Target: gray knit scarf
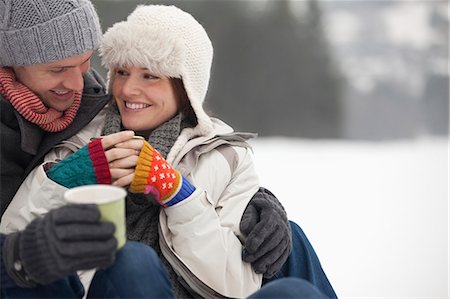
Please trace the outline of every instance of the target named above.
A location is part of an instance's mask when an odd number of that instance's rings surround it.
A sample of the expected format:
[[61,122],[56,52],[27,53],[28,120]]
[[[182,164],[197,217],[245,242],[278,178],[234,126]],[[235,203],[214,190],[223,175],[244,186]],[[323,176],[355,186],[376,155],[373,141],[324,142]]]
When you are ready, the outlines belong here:
[[[147,195],[143,194],[128,193],[126,204],[126,213],[127,239],[142,242],[152,247],[160,257],[169,275],[172,285],[175,297],[178,298],[195,298],[183,285],[183,279],[176,274],[169,263],[162,254],[159,245],[159,236],[158,232],[160,205]],[[193,126],[183,121],[182,113],[180,113],[157,128],[153,130],[148,138],[148,142],[166,158],[171,148],[180,134],[183,128]],[[105,125],[102,135],[108,135],[123,130],[119,112],[115,103],[112,103],[107,110]]]

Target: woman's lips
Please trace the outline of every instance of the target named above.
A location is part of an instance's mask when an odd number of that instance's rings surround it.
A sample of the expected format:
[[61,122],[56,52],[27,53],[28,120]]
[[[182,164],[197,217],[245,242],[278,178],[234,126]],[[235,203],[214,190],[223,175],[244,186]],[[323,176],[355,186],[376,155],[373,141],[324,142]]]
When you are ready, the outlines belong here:
[[146,104],[142,103],[133,103],[125,101],[124,102],[125,107],[127,110],[136,111],[137,111],[145,109],[151,106],[151,105]]

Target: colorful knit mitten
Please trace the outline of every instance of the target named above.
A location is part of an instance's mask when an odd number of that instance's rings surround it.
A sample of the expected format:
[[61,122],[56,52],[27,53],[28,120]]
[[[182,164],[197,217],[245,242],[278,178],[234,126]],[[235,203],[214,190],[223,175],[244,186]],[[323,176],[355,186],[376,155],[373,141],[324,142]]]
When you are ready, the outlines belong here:
[[111,175],[108,162],[106,158],[105,153],[102,146],[101,139],[97,139],[92,141],[87,145],[83,147],[73,154],[58,163],[47,172],[47,176],[52,180],[68,188],[71,188],[84,185],[97,184],[111,184]]
[[144,142],[144,145],[140,153],[133,180],[130,187],[130,191],[134,193],[139,193],[152,194],[157,202],[164,207],[170,207],[182,201],[188,197],[194,192],[196,188],[164,159],[159,152],[154,149],[148,142]]

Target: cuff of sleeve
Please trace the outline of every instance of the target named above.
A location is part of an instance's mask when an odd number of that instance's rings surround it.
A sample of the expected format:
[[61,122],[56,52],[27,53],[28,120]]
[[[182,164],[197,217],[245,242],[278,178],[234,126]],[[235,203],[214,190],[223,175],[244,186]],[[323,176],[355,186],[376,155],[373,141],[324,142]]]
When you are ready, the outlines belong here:
[[111,180],[112,180],[108,162],[102,145],[101,139],[96,139],[89,143],[88,146],[89,155],[93,165],[96,178],[98,184],[111,184]]
[[206,208],[210,206],[205,197],[205,192],[200,188],[196,188],[194,192],[189,197],[175,205],[165,208],[164,211],[168,217],[168,221],[173,225],[184,223],[195,218],[204,213]]
[[164,207],[169,207],[174,205],[184,200],[190,196],[196,189],[185,177],[180,175],[182,181],[181,186],[177,193],[176,193],[174,197],[164,203]]
[[147,142],[144,142],[144,145],[139,155],[138,161],[135,169],[135,173],[130,187],[130,191],[134,193],[144,193],[147,183],[147,179],[150,171],[150,167],[152,163],[152,159],[153,149]]
[[21,260],[19,252],[20,252],[19,243],[20,233],[13,233],[8,235],[5,241],[4,248],[2,248],[2,252],[4,264],[9,277],[20,287],[24,288],[28,288],[36,286],[36,283],[31,280],[26,273]]

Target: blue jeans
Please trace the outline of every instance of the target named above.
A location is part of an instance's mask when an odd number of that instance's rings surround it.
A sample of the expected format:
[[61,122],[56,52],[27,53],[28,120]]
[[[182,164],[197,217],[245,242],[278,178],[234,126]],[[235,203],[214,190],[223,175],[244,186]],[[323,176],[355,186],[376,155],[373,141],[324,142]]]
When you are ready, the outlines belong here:
[[[153,249],[146,245],[141,243],[128,241],[122,249],[117,252],[114,264],[110,267],[96,272],[89,288],[87,298],[173,298],[172,288],[165,269],[159,258]],[[33,288],[14,288],[2,290],[2,295],[6,298],[82,298],[85,291],[77,275],[74,274],[46,286],[40,286]]]
[[270,299],[268,298],[278,299],[282,298],[287,299],[329,299],[319,291],[316,287],[309,282],[305,280],[291,277],[286,278],[280,278],[264,284],[261,289],[256,292],[249,297],[249,299]]
[[275,274],[272,278],[263,280],[263,286],[269,283],[277,280],[281,278],[290,277],[300,278],[309,282],[330,299],[338,298],[322,268],[319,260],[312,246],[301,228],[294,222],[290,221],[290,224],[292,232],[292,241],[293,249],[288,259],[282,267],[280,271]]
[[[97,271],[92,281],[87,298],[173,298],[173,294],[167,274],[157,254],[149,247],[143,244],[135,242],[128,242],[123,249],[118,252],[114,265],[107,269]],[[281,270],[269,279],[264,279],[262,288],[249,297],[253,299],[260,298],[325,298],[323,294],[332,299],[337,297],[322,268],[315,252],[301,228],[295,222],[290,222],[293,241],[293,249],[291,254]],[[3,290],[6,298],[81,298],[84,294],[84,290],[79,278],[75,274],[46,286],[41,286],[31,289],[16,288]]]

